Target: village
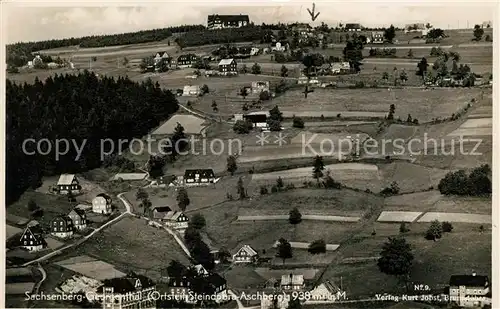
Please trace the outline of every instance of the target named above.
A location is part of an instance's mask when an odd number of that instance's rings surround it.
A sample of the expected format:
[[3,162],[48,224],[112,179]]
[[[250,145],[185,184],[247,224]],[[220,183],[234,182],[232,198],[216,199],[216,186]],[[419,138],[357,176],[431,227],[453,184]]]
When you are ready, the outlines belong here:
[[[428,22],[368,29],[359,23],[340,23],[330,28],[324,22],[314,28],[307,23],[280,24],[254,38],[250,15],[210,15],[204,28],[175,33],[167,39],[108,48],[63,46],[32,51],[32,57],[18,67],[8,66],[8,80],[49,85],[72,74],[81,74],[99,92],[101,80],[111,89],[109,78],[137,84],[144,93],[125,101],[124,106],[138,99],[150,100],[154,106],[129,111],[139,124],[127,119],[120,128],[106,124],[120,112],[99,113],[96,106],[89,110],[103,130],[132,131],[124,152],[108,151],[99,164],[62,170],[49,160],[39,181],[34,180],[6,209],[6,304],[11,307],[70,308],[343,308],[492,308],[491,265],[492,206],[491,193],[493,98],[492,51],[493,23],[487,20],[467,29],[442,30]],[[460,142],[460,149],[481,154],[445,153]],[[217,31],[228,41],[209,41]],[[428,153],[426,138],[438,140]],[[147,120],[155,112],[169,117]],[[229,36],[246,36],[250,39],[231,41]],[[396,139],[402,142],[406,151],[397,151]],[[99,145],[91,137],[91,151],[97,151]],[[109,137],[114,143],[121,135],[116,134]],[[161,105],[168,105],[173,111],[163,111]],[[413,149],[412,139],[421,143]],[[115,93],[128,93],[123,87]],[[84,129],[90,135],[98,130]],[[89,161],[100,155],[87,155]]]

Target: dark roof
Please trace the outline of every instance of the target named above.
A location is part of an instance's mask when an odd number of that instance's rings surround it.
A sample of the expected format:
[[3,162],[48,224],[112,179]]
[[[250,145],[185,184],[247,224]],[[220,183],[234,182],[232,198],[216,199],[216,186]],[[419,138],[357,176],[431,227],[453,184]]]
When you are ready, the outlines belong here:
[[267,115],[263,114],[253,114],[249,115],[243,115],[244,119],[248,119],[254,123],[259,123],[268,121],[267,120]]
[[67,215],[59,215],[55,217],[54,217],[51,222],[62,220],[63,220],[67,223],[71,223],[73,222],[71,218]]
[[108,195],[104,193],[101,193],[96,196],[97,197],[103,197],[107,200],[111,200],[111,197]]
[[191,284],[190,283],[189,279],[185,276],[181,277],[169,277],[169,286],[174,286],[179,287],[181,282],[183,287],[187,287]]
[[205,279],[214,287],[219,287],[226,284],[226,280],[218,274],[216,273],[212,273]]
[[248,24],[249,20],[249,16],[247,15],[220,15],[217,14],[213,15],[209,15],[208,17],[208,21],[209,23],[214,21],[217,19],[218,19],[223,22],[233,22],[246,21]]
[[73,211],[81,217],[85,216],[85,211],[83,209],[79,208],[74,208]]
[[470,275],[452,275],[450,279],[449,285],[452,286],[472,286],[477,287],[481,286],[486,286],[488,282],[488,277],[486,276]]
[[213,170],[211,169],[187,169],[186,168],[184,177],[187,178],[195,178],[195,174],[199,174],[201,178],[202,177],[207,178],[215,177],[215,174]]
[[135,284],[137,279],[139,279],[143,289],[154,286],[154,282],[150,279],[142,275],[138,275],[134,277],[128,277],[108,279],[104,280],[103,285],[98,288],[96,291],[102,293],[105,287],[113,287],[113,293],[124,293],[136,291]]
[[160,206],[158,207],[154,207],[153,210],[157,212],[168,212],[173,210],[170,207],[166,206]]
[[361,25],[358,23],[346,23],[345,26],[346,29],[356,29],[361,28]]

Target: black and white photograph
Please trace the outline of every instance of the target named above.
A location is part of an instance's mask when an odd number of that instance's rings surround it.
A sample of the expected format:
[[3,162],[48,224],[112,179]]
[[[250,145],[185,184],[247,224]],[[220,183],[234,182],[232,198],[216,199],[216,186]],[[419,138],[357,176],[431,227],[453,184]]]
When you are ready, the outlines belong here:
[[498,2],[366,1],[258,1],[54,2],[9,0],[1,3],[2,83],[0,168],[4,226],[3,308],[94,308],[113,309],[152,308],[311,309],[491,309],[498,308],[498,216],[498,175],[495,169],[494,114],[499,98],[493,75],[498,72]]

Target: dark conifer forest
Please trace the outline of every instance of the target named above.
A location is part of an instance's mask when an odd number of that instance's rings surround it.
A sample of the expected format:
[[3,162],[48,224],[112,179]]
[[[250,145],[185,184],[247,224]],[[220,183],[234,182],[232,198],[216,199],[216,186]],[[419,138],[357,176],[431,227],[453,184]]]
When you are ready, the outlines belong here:
[[[91,72],[85,71],[76,75],[57,75],[48,78],[43,82],[37,79],[33,84],[16,84],[7,79],[6,87],[6,204],[8,205],[18,199],[26,189],[38,187],[41,183],[41,177],[45,175],[57,175],[61,173],[77,173],[101,166],[101,140],[110,139],[116,142],[119,139],[141,138],[167,118],[178,110],[178,103],[174,94],[167,90],[161,89],[158,83],[154,84],[150,79],[140,83],[133,82],[127,77],[114,78],[110,77],[98,77]],[[71,144],[73,139],[79,146],[87,140],[81,156],[76,162],[77,153],[75,147],[70,145],[70,151],[56,161],[54,149],[47,155],[26,155],[23,150],[23,141],[30,138],[37,140],[47,138],[54,144],[56,139],[67,139]],[[30,143],[25,146],[28,151],[36,151],[36,144]]]

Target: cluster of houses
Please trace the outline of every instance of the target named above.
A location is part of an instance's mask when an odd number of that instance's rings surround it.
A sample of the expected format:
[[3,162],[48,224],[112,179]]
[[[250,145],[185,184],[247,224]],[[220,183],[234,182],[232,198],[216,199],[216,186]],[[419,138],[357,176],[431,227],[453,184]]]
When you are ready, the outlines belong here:
[[225,15],[214,14],[208,15],[207,22],[207,29],[212,30],[218,29],[233,28],[237,28],[244,27],[250,25],[249,16],[240,14],[238,15]]
[[[78,205],[66,214],[60,214],[56,216],[50,221],[49,232],[52,236],[63,239],[71,238],[77,232],[87,230],[87,220],[86,209],[90,208],[93,213],[104,215],[108,215],[112,213],[112,200],[109,195],[102,193],[96,196],[92,201],[92,206],[83,205],[83,204]],[[20,247],[33,252],[46,248],[47,244],[44,239],[44,231],[38,222],[32,221],[25,229],[20,239]],[[61,194],[78,194],[81,190],[81,186],[76,175],[70,174],[61,174],[57,184],[57,191]]]

